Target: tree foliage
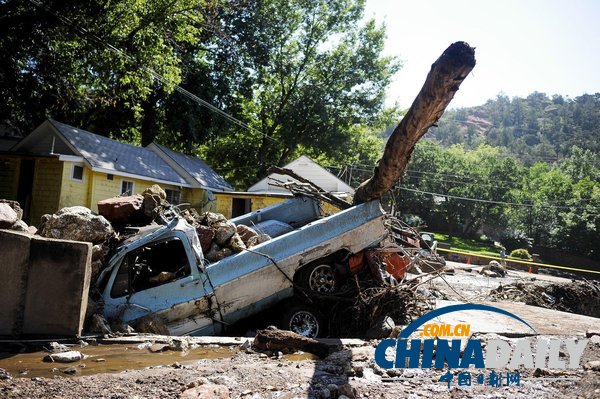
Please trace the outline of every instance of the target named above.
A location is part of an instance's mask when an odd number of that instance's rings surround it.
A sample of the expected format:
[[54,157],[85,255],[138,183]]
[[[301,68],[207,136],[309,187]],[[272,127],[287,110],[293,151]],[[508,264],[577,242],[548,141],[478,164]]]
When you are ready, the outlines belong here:
[[488,101],[481,106],[448,111],[440,121],[438,128],[432,130],[432,135],[440,142],[446,145],[462,143],[468,148],[474,148],[483,143],[506,148],[512,154],[520,159],[527,165],[531,165],[539,161],[550,162],[566,158],[573,146],[590,150],[594,153],[600,153],[600,144],[597,139],[600,132],[600,93],[584,95],[571,99],[558,95],[550,97],[543,93],[535,92],[525,98],[515,97],[511,99],[504,95],[498,95],[496,99]]
[[[200,154],[239,188],[244,188],[264,175],[269,166],[283,164],[301,153],[320,159],[342,162],[356,158],[372,163],[378,158],[380,141],[371,133],[381,119],[385,89],[399,64],[392,59],[381,55],[386,30],[372,21],[361,23],[364,0],[325,1],[277,0],[259,2],[244,0],[219,1],[213,0],[143,0],[33,1],[2,0],[0,6],[0,93],[4,100],[0,106],[0,120],[4,126],[25,135],[48,116],[91,131],[144,145],[155,140],[181,151]],[[226,115],[201,104],[202,100],[223,111]]]
[[599,157],[590,151],[574,146],[564,160],[551,164],[540,161],[528,167],[521,164],[500,148],[483,145],[469,151],[458,145],[445,148],[429,140],[418,144],[401,187],[414,191],[400,190],[398,207],[402,212],[420,215],[429,223],[437,218],[443,218],[450,231],[465,236],[477,237],[480,228],[486,226],[496,232],[494,239],[501,241],[510,249],[516,249],[512,242],[527,243],[530,237],[533,244],[558,248],[566,251],[600,259],[600,181],[597,167]]

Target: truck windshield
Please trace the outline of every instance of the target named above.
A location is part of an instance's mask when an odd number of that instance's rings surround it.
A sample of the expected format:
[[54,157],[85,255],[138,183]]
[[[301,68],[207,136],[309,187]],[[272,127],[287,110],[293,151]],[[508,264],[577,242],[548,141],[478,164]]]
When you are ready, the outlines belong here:
[[191,269],[183,243],[177,238],[172,238],[168,240],[152,243],[126,254],[121,263],[111,290],[111,297],[116,298],[142,291],[191,275]]

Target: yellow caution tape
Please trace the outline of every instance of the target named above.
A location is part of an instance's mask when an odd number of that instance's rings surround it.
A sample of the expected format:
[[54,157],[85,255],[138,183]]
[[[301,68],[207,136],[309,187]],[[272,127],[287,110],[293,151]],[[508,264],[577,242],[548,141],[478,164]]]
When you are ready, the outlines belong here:
[[517,260],[513,258],[504,258],[478,254],[459,250],[448,249],[442,248],[437,248],[437,251],[441,251],[460,254],[502,261],[502,260],[512,262],[525,264],[543,267],[576,271],[598,274],[600,274],[600,271],[591,270],[576,268],[569,267],[556,265],[545,264],[521,260]]

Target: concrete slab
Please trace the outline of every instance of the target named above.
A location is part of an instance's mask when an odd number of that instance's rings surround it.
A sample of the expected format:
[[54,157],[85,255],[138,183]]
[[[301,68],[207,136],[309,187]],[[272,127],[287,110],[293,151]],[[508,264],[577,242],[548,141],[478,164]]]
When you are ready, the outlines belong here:
[[0,255],[1,253],[0,265],[0,335],[11,335],[20,330],[22,322],[22,313],[24,305],[24,295],[27,282],[27,276],[29,264],[29,260],[30,236],[12,231],[0,230]]
[[23,327],[22,334],[41,334],[65,336],[81,335],[87,305],[91,271],[92,244],[88,243],[35,237],[31,241],[29,256],[30,269],[27,281]]
[[[527,322],[534,328],[535,332],[515,319],[496,313],[481,311],[465,311],[450,313],[436,318],[431,322],[452,324],[471,323],[471,332],[490,333],[513,336],[526,335],[552,335],[585,336],[586,330],[595,329],[600,329],[600,319],[528,305],[522,303],[505,301],[507,302],[481,302],[484,304],[497,307],[513,313]],[[437,300],[436,308],[463,303],[455,301]]]

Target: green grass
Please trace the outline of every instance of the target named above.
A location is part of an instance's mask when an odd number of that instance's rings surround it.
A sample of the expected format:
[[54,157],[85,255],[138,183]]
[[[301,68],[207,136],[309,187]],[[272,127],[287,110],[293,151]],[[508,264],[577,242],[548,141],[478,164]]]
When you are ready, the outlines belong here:
[[463,238],[454,236],[450,239],[448,235],[440,233],[434,232],[435,236],[435,240],[446,243],[450,245],[452,249],[460,250],[474,253],[483,255],[494,256],[498,257],[500,249],[492,245],[480,242],[476,240],[468,239]]

